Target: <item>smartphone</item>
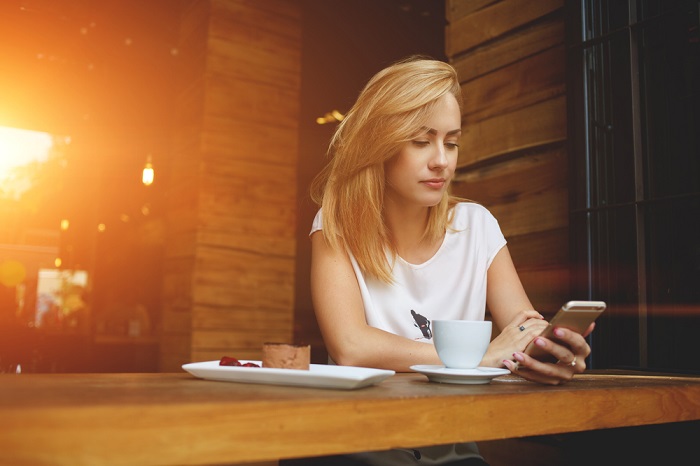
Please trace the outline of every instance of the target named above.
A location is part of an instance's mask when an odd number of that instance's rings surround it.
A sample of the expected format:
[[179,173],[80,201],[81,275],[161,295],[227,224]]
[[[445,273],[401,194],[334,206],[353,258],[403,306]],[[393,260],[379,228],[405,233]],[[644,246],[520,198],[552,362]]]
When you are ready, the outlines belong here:
[[[547,338],[557,340],[553,333],[554,327],[562,327],[567,328],[582,334],[588,327],[606,308],[606,303],[601,301],[570,301],[563,305],[540,335]],[[556,359],[550,354],[536,346],[533,339],[525,350],[525,353],[536,359],[546,362],[556,362]]]

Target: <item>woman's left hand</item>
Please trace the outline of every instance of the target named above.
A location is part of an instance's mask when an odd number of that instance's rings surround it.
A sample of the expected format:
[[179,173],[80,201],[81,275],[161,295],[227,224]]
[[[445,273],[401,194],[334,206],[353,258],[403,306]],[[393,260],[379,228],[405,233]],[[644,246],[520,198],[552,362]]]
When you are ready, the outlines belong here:
[[591,350],[585,338],[593,329],[595,324],[591,324],[583,335],[565,328],[555,328],[554,333],[556,337],[556,341],[541,337],[536,337],[534,341],[539,348],[552,355],[559,362],[553,363],[543,362],[533,358],[522,352],[513,353],[513,360],[504,360],[503,363],[506,368],[528,380],[535,382],[553,385],[558,385],[571,380],[575,374],[584,372],[586,368],[586,359],[590,354]]

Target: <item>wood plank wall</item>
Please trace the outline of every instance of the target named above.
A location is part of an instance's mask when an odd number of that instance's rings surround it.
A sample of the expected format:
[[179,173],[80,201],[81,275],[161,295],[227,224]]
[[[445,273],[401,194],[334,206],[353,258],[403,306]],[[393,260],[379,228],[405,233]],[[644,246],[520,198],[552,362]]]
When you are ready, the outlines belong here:
[[291,341],[293,330],[297,155],[301,64],[301,11],[298,3],[281,0],[188,0],[181,2],[180,65],[178,85],[168,203],[168,236],[165,250],[160,371],[179,371],[182,363],[220,358],[225,354],[241,358],[258,359],[264,341]]
[[457,178],[453,187],[455,193],[481,203],[489,208],[499,221],[517,269],[534,306],[546,315],[555,311],[569,297],[568,208],[566,134],[564,0],[447,0],[446,54],[459,73],[464,96],[463,132]]

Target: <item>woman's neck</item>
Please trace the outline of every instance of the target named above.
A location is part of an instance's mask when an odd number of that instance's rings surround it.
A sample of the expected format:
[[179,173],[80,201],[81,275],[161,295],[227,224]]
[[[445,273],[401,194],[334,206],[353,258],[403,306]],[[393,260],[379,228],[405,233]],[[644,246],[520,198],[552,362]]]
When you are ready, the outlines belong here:
[[424,238],[428,222],[429,210],[427,207],[406,208],[393,208],[387,205],[385,211],[385,221],[390,232],[393,243],[399,256],[410,263],[416,264],[420,264],[430,259],[437,251],[442,243],[442,238],[438,241]]

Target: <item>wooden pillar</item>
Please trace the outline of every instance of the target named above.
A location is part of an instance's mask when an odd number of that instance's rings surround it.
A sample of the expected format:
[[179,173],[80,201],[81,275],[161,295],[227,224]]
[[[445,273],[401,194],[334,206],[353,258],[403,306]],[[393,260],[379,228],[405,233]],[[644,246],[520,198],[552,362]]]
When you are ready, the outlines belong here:
[[296,190],[301,62],[301,8],[294,0],[267,0],[263,2],[240,0],[190,0],[182,3],[179,52],[181,57],[176,94],[172,156],[169,177],[167,232],[164,271],[160,371],[178,371],[185,362],[217,359],[225,355],[257,360],[264,341],[290,341],[293,337],[294,272],[295,262]]

